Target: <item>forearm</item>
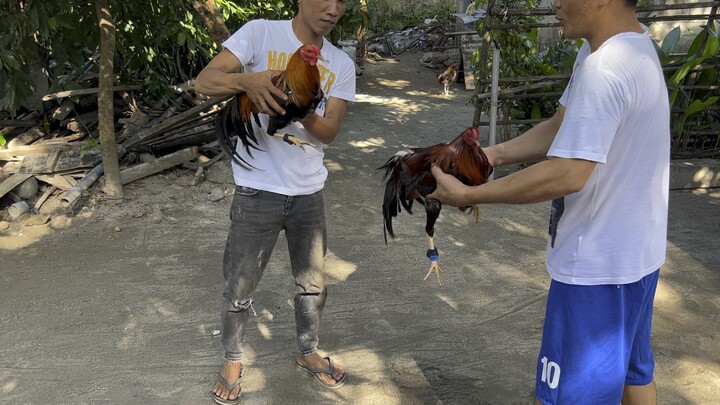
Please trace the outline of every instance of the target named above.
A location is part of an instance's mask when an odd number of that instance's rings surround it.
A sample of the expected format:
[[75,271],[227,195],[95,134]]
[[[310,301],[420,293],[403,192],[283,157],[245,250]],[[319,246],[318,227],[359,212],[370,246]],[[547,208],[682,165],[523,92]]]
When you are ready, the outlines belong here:
[[582,190],[597,163],[583,160],[569,159],[551,159],[531,166],[523,170],[479,186],[465,188],[461,200],[465,201],[470,204],[492,203],[525,204],[546,201]]
[[311,135],[319,140],[324,144],[330,144],[336,137],[340,128],[340,121],[326,117],[321,117],[315,113],[311,113],[305,118],[300,121],[304,127]]
[[545,160],[548,151],[561,125],[564,114],[564,107],[560,106],[554,116],[549,119],[539,123],[521,135],[506,142],[488,147],[484,149],[489,158],[492,165],[497,166],[520,163],[536,162]]
[[300,121],[308,132],[323,143],[328,144],[334,141],[340,129],[341,124],[343,120],[347,105],[347,101],[330,96],[326,104],[323,117],[315,113],[311,113]]
[[195,89],[200,93],[209,96],[220,96],[237,94],[246,91],[242,84],[243,80],[243,73],[230,73],[224,72],[218,69],[210,68],[205,68],[198,75],[195,82]]

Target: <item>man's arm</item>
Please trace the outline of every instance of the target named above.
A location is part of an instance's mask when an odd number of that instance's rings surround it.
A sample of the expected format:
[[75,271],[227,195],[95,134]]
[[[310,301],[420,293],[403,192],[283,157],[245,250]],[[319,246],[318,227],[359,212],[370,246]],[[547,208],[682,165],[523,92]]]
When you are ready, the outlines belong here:
[[538,124],[518,137],[503,143],[491,146],[483,149],[492,165],[499,166],[518,163],[537,162],[545,159],[548,151],[562,123],[565,111],[565,106],[559,105],[553,117]]
[[271,82],[272,78],[280,72],[271,70],[255,73],[240,73],[242,65],[235,55],[224,48],[219,54],[214,57],[196,77],[195,88],[198,92],[210,96],[220,96],[246,93],[252,102],[256,112],[263,112],[272,116],[285,113],[284,109],[276,102],[275,97],[286,100],[286,95]]
[[542,122],[520,136],[509,141],[484,149],[493,167],[515,163],[541,161],[525,169],[494,181],[479,186],[471,187],[466,186],[452,176],[444,173],[439,168],[433,167],[432,172],[437,181],[437,190],[427,197],[434,198],[447,205],[462,206],[484,203],[498,203],[521,204],[540,202],[549,200],[582,190],[597,164],[596,162],[579,159],[553,158],[546,160],[546,155],[560,127],[564,116],[565,109],[561,104],[555,115],[548,120]]
[[597,164],[596,162],[579,159],[553,158],[536,164],[525,169],[502,178],[478,186],[470,187],[466,186],[454,177],[444,173],[437,167],[432,167],[432,172],[437,182],[437,189],[427,198],[434,198],[439,200],[444,204],[456,206],[465,206],[483,203],[497,203],[520,204],[532,203],[550,200],[582,190]]
[[334,97],[329,97],[325,109],[324,116],[320,116],[315,113],[310,114],[299,121],[305,128],[309,132],[323,143],[328,144],[334,140],[338,133],[346,111],[347,101]]

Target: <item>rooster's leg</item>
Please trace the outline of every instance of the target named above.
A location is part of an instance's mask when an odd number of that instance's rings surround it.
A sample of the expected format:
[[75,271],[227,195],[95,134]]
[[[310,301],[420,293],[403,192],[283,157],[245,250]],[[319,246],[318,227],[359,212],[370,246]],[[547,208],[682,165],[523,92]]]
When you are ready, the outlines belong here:
[[473,217],[474,223],[478,223],[479,221],[480,212],[479,207],[478,205],[475,205],[471,206],[471,212]]
[[434,238],[434,225],[439,215],[441,208],[441,204],[438,200],[432,199],[425,199],[425,205],[427,217],[426,226],[426,231],[428,243],[428,248],[427,255],[431,262],[430,268],[425,276],[423,280],[427,280],[431,273],[435,273],[438,283],[441,284],[440,277],[441,269],[438,264],[438,252],[435,246],[433,236]]
[[427,280],[432,273],[435,273],[438,283],[441,285],[440,277],[441,269],[438,264],[438,252],[434,244],[433,237],[427,235],[429,249],[428,247],[427,255],[431,262],[430,268],[423,279],[423,281]]
[[304,146],[308,146],[315,147],[315,145],[309,142],[300,139],[293,135],[276,133],[272,136],[282,137],[283,141],[291,145],[294,145],[299,147],[304,151],[305,151]]

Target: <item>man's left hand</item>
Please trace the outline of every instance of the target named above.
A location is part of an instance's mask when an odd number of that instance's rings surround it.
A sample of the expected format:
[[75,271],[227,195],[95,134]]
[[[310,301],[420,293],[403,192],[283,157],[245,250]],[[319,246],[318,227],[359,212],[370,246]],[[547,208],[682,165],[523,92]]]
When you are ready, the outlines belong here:
[[472,205],[469,200],[468,192],[470,188],[459,181],[458,179],[451,175],[444,173],[438,166],[432,166],[431,170],[433,175],[436,180],[437,186],[435,191],[426,197],[439,200],[443,204],[459,207]]

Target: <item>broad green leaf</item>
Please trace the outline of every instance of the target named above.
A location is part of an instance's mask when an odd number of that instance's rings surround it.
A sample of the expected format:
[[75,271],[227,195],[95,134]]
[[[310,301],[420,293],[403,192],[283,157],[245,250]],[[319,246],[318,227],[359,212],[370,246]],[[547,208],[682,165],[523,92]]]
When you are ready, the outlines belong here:
[[16,57],[15,54],[10,51],[3,51],[0,55],[0,59],[2,59],[2,61],[3,65],[7,66],[12,69],[17,70],[22,70],[21,66]]
[[709,35],[707,41],[703,50],[702,56],[705,58],[711,58],[717,55],[718,51],[718,37],[713,33]]
[[705,58],[701,57],[697,57],[690,60],[684,63],[672,76],[668,81],[668,86],[674,87],[679,85],[685,78],[690,71],[704,61]]
[[718,80],[718,71],[714,69],[704,69],[700,74],[696,82],[697,85],[715,85]]
[[716,103],[720,100],[720,97],[716,96],[715,97],[711,97],[704,101],[699,100],[695,100],[686,107],[684,114],[684,119],[686,119],[690,116],[699,112],[703,110],[707,107]]
[[681,31],[680,26],[676,27],[667,34],[663,40],[661,48],[664,55],[670,55],[679,41],[681,35]]
[[542,115],[541,106],[539,102],[534,102],[532,107],[531,114],[531,119],[538,119],[542,118]]
[[660,59],[661,63],[665,63],[665,61],[668,55],[664,51],[654,40],[653,43],[654,46],[659,59]]
[[3,147],[5,146],[7,142],[2,131],[0,131],[0,146]]
[[678,118],[672,122],[672,124],[673,132],[677,134],[682,134],[685,123],[685,119],[683,116],[682,118]]
[[704,37],[708,35],[708,33],[704,30],[702,30],[693,40],[687,52],[687,57],[691,57],[700,53],[700,49],[699,49]]
[[669,97],[669,102],[670,106],[673,106],[675,103],[675,101],[679,92],[679,88],[677,87],[673,87],[671,93]]
[[6,93],[4,97],[0,101],[0,107],[13,111],[15,110],[15,106],[16,102],[15,98],[15,91],[14,87],[10,86],[6,86]]

